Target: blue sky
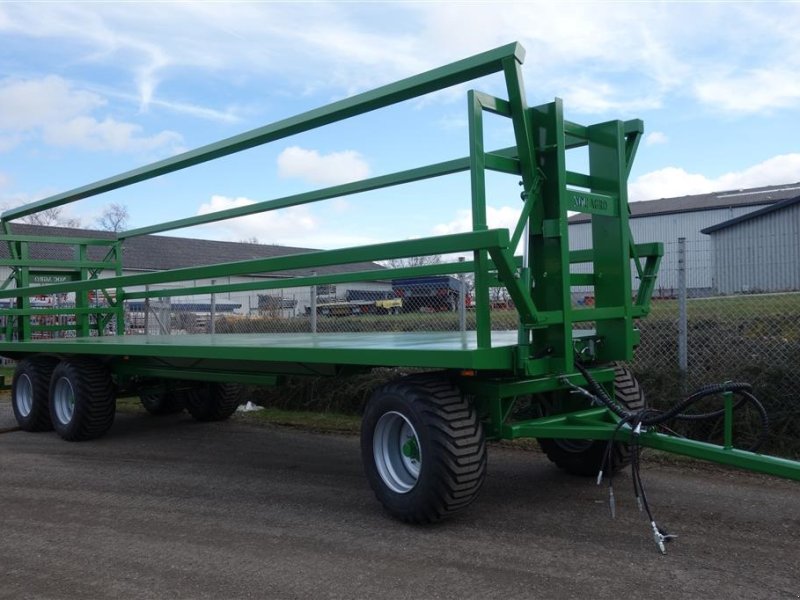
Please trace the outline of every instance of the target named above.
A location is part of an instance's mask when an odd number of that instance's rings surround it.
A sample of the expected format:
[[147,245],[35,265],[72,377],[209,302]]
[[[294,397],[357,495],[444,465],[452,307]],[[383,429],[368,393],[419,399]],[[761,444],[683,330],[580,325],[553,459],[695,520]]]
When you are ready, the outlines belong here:
[[[630,179],[632,201],[800,181],[800,3],[590,3],[470,3],[464,2],[332,3],[0,2],[0,206],[16,206],[157,160],[512,41],[520,41],[528,51],[523,70],[530,105],[563,98],[568,119],[586,124],[613,119],[643,118],[647,132]],[[466,155],[466,86],[398,106],[69,206],[63,213],[91,227],[105,204],[126,204],[133,228]],[[326,248],[462,231],[470,224],[467,177],[455,177],[182,231],[177,234],[235,241],[254,237],[263,243]],[[512,225],[520,203],[514,178],[490,177],[489,214],[491,226]],[[487,126],[488,147],[511,145],[510,128],[498,119]],[[502,80],[490,76],[469,86],[502,95]]]

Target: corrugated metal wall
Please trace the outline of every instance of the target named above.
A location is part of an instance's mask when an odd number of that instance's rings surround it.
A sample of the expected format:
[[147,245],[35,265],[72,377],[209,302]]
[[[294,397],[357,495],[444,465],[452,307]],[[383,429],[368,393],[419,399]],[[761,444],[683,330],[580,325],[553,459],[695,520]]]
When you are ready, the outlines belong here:
[[[677,288],[678,252],[678,237],[686,237],[687,259],[687,287],[691,290],[711,292],[713,285],[713,263],[710,236],[701,233],[702,229],[748,213],[764,206],[741,206],[736,207],[632,218],[630,222],[632,234],[636,243],[661,242],[665,243],[665,255],[662,261],[656,288],[656,294],[670,295]],[[591,227],[589,222],[569,225],[570,249],[585,249],[591,247]],[[634,289],[638,288],[635,269],[632,269]]]
[[800,203],[711,233],[716,290],[722,294],[789,291],[800,290]]

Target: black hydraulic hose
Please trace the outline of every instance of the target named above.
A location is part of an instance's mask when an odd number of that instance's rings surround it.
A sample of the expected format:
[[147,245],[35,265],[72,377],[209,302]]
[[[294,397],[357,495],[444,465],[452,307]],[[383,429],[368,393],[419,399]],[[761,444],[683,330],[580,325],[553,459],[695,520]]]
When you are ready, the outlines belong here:
[[759,414],[761,425],[759,436],[748,450],[755,451],[763,444],[767,437],[769,426],[769,417],[763,405],[752,393],[752,388],[751,384],[730,382],[721,384],[714,384],[703,386],[684,399],[665,411],[645,408],[640,411],[632,412],[621,406],[609,396],[605,389],[599,384],[585,367],[576,361],[575,367],[585,378],[591,391],[598,400],[622,420],[627,421],[635,419],[638,425],[649,427],[654,427],[665,423],[671,420],[688,420],[697,421],[718,418],[724,414],[725,408],[709,412],[692,414],[684,412],[688,407],[703,398],[729,392],[739,397],[733,409],[739,409],[745,404],[751,404]]

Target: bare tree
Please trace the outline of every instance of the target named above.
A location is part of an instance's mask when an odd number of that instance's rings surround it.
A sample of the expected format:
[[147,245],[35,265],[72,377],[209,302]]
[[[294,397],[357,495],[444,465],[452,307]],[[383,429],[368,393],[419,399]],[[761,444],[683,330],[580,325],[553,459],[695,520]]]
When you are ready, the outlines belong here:
[[28,215],[24,218],[24,222],[34,225],[47,226],[58,226],[63,227],[78,228],[82,227],[81,219],[77,218],[66,217],[59,206]]
[[239,243],[248,244],[260,244],[260,243],[259,239],[255,236],[251,236],[251,237],[244,239],[239,240]]
[[384,266],[391,268],[414,267],[439,264],[443,261],[441,255],[431,255],[429,256],[423,256],[395,259],[391,259],[383,262]]
[[96,222],[99,228],[106,231],[117,233],[126,229],[129,218],[127,207],[121,204],[113,203],[106,206],[103,212]]

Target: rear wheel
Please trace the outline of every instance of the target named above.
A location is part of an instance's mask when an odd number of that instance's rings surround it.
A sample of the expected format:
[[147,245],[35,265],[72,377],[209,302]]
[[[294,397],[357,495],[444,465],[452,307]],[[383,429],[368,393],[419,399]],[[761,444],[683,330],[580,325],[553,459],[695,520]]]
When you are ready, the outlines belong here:
[[[552,439],[542,438],[537,441],[549,459],[560,468],[569,473],[582,476],[595,476],[600,471],[607,448],[607,440]],[[644,394],[632,372],[626,366],[618,365],[615,367],[614,394],[615,401],[629,411],[640,411],[645,405]],[[604,467],[614,472],[630,463],[630,453],[628,444],[621,442],[614,442],[611,452],[611,464]]]
[[48,357],[31,357],[20,362],[15,370],[12,383],[12,406],[15,418],[20,428],[26,431],[45,431],[53,429],[49,407],[49,386],[52,373],[58,361]]
[[486,453],[483,429],[474,407],[446,377],[408,377],[389,383],[375,390],[366,408],[361,429],[361,451],[367,478],[377,498],[391,515],[406,522],[417,523],[435,522],[466,507],[475,500],[485,478],[486,466]]
[[81,441],[98,438],[107,432],[113,423],[115,411],[115,398],[113,384],[109,370],[102,364],[90,359],[77,358],[64,360],[57,365],[53,371],[50,386],[50,413],[54,429],[64,439],[70,441]]
[[185,391],[186,409],[197,421],[219,421],[227,419],[235,412],[241,401],[243,388],[240,384],[224,383],[213,383]]
[[182,390],[175,389],[173,384],[165,383],[161,389],[156,388],[152,391],[147,391],[140,394],[140,401],[149,414],[156,416],[160,416],[178,413],[182,411],[185,407],[185,395]]

